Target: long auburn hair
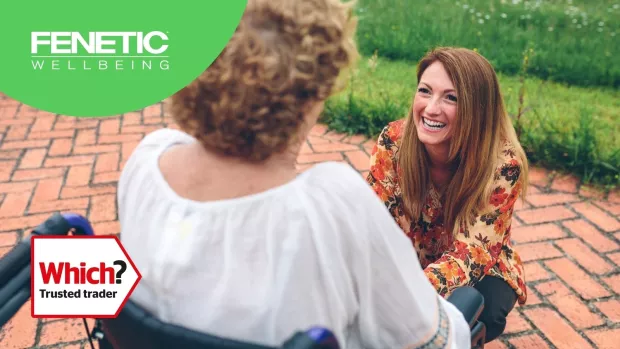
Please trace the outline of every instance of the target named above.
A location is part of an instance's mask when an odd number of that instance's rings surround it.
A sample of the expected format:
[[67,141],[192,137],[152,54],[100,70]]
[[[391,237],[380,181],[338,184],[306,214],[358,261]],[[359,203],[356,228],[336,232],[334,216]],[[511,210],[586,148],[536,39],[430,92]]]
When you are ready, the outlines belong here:
[[[520,144],[511,120],[506,111],[497,76],[491,64],[482,56],[474,51],[463,48],[439,47],[429,52],[422,58],[417,67],[417,76],[418,84],[423,73],[433,62],[440,61],[447,72],[458,94],[457,113],[449,150],[449,159],[453,174],[450,181],[441,193],[444,227],[446,231],[454,236],[474,218],[477,212],[487,204],[493,189],[493,180],[497,166],[501,165],[501,148],[504,141],[512,142],[520,167],[520,180],[523,188],[521,199],[526,195],[528,168],[526,155]],[[404,209],[415,221],[420,216],[431,183],[430,160],[423,144],[418,138],[412,105],[405,123],[398,158]]]

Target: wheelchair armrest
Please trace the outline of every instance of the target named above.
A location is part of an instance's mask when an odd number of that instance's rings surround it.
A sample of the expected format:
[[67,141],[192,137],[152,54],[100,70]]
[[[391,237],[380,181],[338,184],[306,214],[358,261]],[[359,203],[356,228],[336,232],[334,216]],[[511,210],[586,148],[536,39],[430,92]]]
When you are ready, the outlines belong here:
[[481,313],[484,308],[484,298],[481,293],[474,288],[469,286],[465,287],[460,287],[453,291],[453,293],[446,300],[452,304],[461,312],[471,328],[475,326]]

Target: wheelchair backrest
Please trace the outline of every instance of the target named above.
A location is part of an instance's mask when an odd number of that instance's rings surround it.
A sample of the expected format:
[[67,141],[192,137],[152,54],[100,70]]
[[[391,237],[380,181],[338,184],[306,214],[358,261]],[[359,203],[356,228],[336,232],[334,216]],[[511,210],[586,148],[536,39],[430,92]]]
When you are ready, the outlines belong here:
[[154,349],[174,348],[195,349],[302,349],[339,349],[338,344],[330,331],[320,328],[315,328],[305,332],[298,332],[292,335],[281,347],[271,347],[210,335],[175,325],[165,323],[157,319],[130,299],[124,306],[117,319],[99,319],[101,328],[105,335],[106,340],[117,349],[143,348]]

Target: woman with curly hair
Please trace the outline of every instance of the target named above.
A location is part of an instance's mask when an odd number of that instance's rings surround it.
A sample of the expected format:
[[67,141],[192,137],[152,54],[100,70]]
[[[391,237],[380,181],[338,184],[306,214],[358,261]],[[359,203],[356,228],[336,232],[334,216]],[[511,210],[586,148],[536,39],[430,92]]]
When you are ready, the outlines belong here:
[[496,74],[487,60],[476,52],[462,48],[437,48],[422,58],[417,67],[417,87],[408,117],[389,123],[380,134],[371,155],[371,168],[367,181],[385,204],[395,220],[413,244],[425,273],[440,295],[447,296],[456,288],[467,285],[476,287],[485,296],[485,308],[480,319],[487,327],[487,342],[497,338],[504,330],[507,316],[518,300],[522,305],[526,300],[526,289],[522,262],[511,244],[510,230],[515,202],[527,187],[527,160],[505,108]]
[[353,39],[355,24],[350,5],[336,0],[249,0],[244,16],[226,48],[206,71],[171,97],[171,112],[181,130],[163,129],[148,134],[135,149],[122,172],[118,189],[118,207],[122,241],[143,277],[131,298],[163,321],[218,336],[268,345],[279,345],[296,331],[319,325],[333,330],[342,348],[470,348],[470,330],[461,313],[436,293],[422,270],[413,250],[385,207],[356,171],[342,163],[322,163],[298,175],[295,166],[300,147],[318,118],[325,100],[340,88],[340,76],[358,58]]

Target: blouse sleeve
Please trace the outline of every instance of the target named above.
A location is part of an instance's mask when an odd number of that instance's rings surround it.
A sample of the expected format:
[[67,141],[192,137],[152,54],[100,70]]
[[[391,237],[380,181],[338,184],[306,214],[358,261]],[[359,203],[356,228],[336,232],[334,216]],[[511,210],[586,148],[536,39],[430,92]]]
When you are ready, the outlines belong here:
[[366,180],[370,186],[392,214],[394,216],[394,211],[397,207],[397,201],[395,192],[396,168],[394,153],[396,152],[396,146],[394,138],[391,134],[395,131],[389,125],[384,127],[377,140],[371,152],[370,161],[370,170]]
[[495,176],[495,187],[486,206],[467,227],[459,232],[451,249],[435,262],[425,267],[425,273],[431,282],[442,296],[448,296],[455,288],[466,285],[472,285],[480,280],[496,262],[501,252],[510,229],[514,205],[522,190],[521,173],[521,167],[516,159],[508,159],[502,165],[498,167]]
[[354,220],[356,227],[346,243],[351,254],[345,253],[350,258],[350,269],[354,276],[354,288],[358,306],[357,329],[363,339],[363,347],[376,348],[441,348],[450,349],[469,348],[471,342],[469,326],[458,309],[438,294],[427,278],[419,262],[417,254],[409,240],[366,184],[362,182],[356,193]]

